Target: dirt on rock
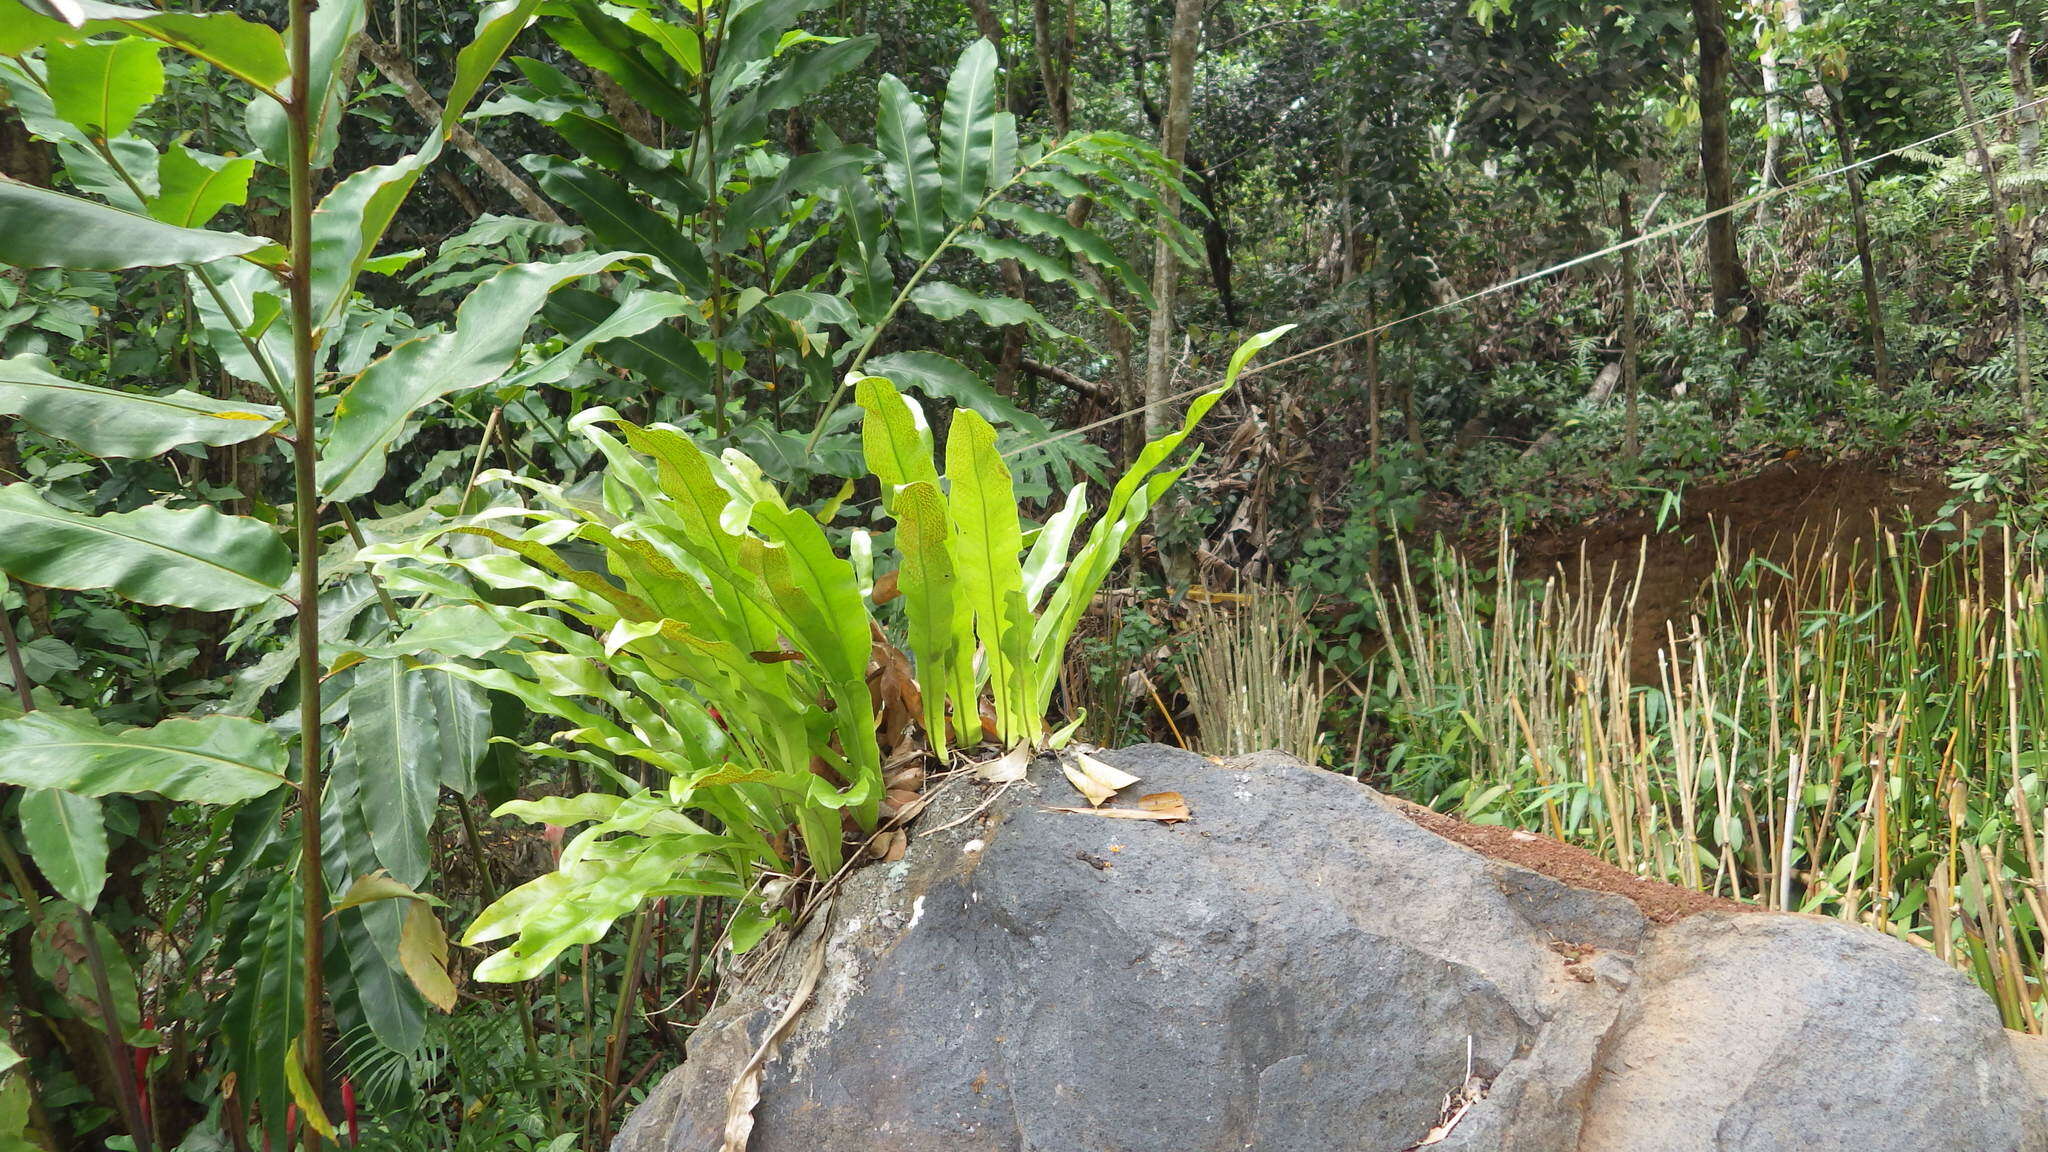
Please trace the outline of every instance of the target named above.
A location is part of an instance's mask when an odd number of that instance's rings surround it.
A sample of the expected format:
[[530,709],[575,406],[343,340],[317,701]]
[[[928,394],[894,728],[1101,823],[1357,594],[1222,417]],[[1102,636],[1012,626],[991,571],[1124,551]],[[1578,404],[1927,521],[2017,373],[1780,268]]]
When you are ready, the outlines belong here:
[[1644,879],[1603,861],[1586,850],[1531,833],[1502,827],[1470,824],[1431,809],[1389,796],[1388,800],[1408,819],[1437,835],[1493,859],[1523,867],[1574,887],[1620,896],[1633,902],[1647,919],[1657,924],[1670,924],[1705,911],[1753,912],[1755,907],[1660,881]]

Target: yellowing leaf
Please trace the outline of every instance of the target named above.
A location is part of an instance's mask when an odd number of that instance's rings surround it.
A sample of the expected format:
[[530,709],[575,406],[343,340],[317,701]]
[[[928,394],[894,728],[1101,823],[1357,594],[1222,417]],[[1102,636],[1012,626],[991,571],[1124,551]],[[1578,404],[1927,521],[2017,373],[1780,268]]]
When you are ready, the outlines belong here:
[[286,1059],[286,1077],[291,1096],[308,1124],[328,1140],[336,1140],[336,1130],[326,1114],[320,1100],[304,1070],[301,1059],[302,1043],[295,1040],[288,1048]]
[[407,910],[401,930],[399,951],[402,968],[428,1002],[443,1011],[451,1011],[456,1001],[456,989],[447,971],[448,943],[444,930],[430,907],[423,902],[415,902]]
[[357,878],[338,902],[329,909],[330,916],[345,910],[383,900],[397,898],[439,904],[433,898],[422,894],[394,878],[385,869],[381,868]]

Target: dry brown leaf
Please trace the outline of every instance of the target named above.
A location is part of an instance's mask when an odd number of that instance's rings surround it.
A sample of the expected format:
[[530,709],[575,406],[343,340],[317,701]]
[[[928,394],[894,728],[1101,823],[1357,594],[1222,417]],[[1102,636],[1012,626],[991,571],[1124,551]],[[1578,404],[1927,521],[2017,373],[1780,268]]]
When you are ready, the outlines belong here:
[[[827,930],[819,932],[799,982],[783,1012],[736,1075],[727,1092],[727,1110],[721,1152],[745,1152],[754,1127],[753,1110],[759,1101],[763,1067],[795,1019],[809,1000],[823,970],[827,944],[832,934]],[[831,928],[828,919],[823,927]]]
[[1070,782],[1089,802],[1091,806],[1099,807],[1117,792],[1138,782],[1138,778],[1085,753],[1076,753],[1071,760],[1062,762],[1062,771]]
[[1091,814],[1109,818],[1177,822],[1191,819],[1191,812],[1184,798],[1177,792],[1152,793],[1141,798],[1137,808],[1113,807],[1053,807],[1051,811],[1064,813]]
[[900,760],[885,766],[884,782],[886,789],[891,791],[902,790],[918,792],[923,789],[927,773],[924,754],[921,749],[912,754],[907,754]]
[[1024,779],[1031,757],[1029,749],[1020,746],[997,758],[975,764],[973,771],[977,779],[992,783],[1007,783]]

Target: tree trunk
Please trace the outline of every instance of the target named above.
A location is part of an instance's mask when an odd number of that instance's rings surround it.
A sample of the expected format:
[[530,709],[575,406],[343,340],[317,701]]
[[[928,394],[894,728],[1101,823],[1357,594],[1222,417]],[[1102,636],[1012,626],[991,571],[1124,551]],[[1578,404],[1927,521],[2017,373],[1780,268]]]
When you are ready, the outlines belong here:
[[1239,321],[1234,299],[1232,258],[1230,252],[1229,237],[1223,223],[1222,170],[1211,172],[1201,168],[1198,161],[1190,155],[1188,162],[1191,169],[1192,188],[1201,200],[1206,211],[1201,223],[1206,260],[1226,326],[1235,328]]
[[2031,424],[2038,418],[2033,392],[2025,303],[2019,274],[2020,262],[2019,246],[2004,203],[1987,139],[1960,63],[1952,52],[1949,59],[1959,93],[1962,118],[1970,124],[1981,169],[1986,182],[1991,214],[1996,230],[2003,286],[2006,292],[2013,335],[2014,373],[2026,420]]
[[1071,129],[1072,107],[1070,82],[1073,40],[1071,33],[1071,5],[1067,6],[1068,22],[1058,29],[1054,28],[1049,0],[1032,0],[1034,50],[1048,116],[1052,124],[1055,138],[1063,138]]
[[[1379,334],[1373,331],[1365,339],[1365,367],[1368,437],[1368,460],[1376,468],[1380,462],[1382,451],[1382,436],[1380,412],[1381,383]],[[1377,328],[1377,309],[1369,303],[1367,313],[1367,330]]]
[[1830,119],[1834,129],[1843,165],[1848,169],[1844,174],[1851,208],[1852,230],[1862,277],[1868,334],[1874,361],[1874,379],[1879,391],[1889,391],[1890,373],[1883,319],[1882,289],[1869,232],[1862,172],[1852,166],[1856,163],[1856,149],[1845,117],[1839,88],[1831,83],[1826,89]]
[[1622,298],[1621,342],[1622,346],[1621,370],[1625,401],[1625,452],[1632,463],[1640,460],[1640,436],[1637,328],[1636,319],[1637,267],[1636,239],[1638,234],[1633,215],[1632,190],[1625,185],[1619,195],[1619,213],[1621,220],[1621,237],[1624,244],[1621,254]]
[[1746,347],[1754,351],[1760,339],[1762,315],[1738,252],[1735,214],[1729,210],[1735,202],[1728,135],[1730,49],[1720,0],[1691,0],[1698,41],[1698,97],[1701,120],[1701,165],[1706,207],[1717,214],[1705,223],[1711,290],[1715,312],[1724,323],[1736,325]]
[[2032,46],[2024,28],[2014,31],[2007,43],[2007,62],[2014,98],[2016,138],[2022,164],[2031,167],[2039,154],[2042,111],[2036,102],[2031,65]]
[[[1160,233],[1155,242],[1152,277],[1155,302],[1147,333],[1144,425],[1148,438],[1168,428],[1173,416],[1168,403],[1173,379],[1171,347],[1174,335],[1174,305],[1179,267],[1174,250],[1165,232],[1179,223],[1179,197],[1171,185],[1161,189]],[[1176,0],[1168,53],[1166,104],[1161,125],[1161,151],[1171,163],[1178,164],[1185,159],[1191,114],[1193,72],[1203,6],[1200,0]]]
[[41,188],[49,188],[54,165],[51,146],[31,135],[19,114],[12,107],[0,107],[0,173],[22,183]]
[[[1777,0],[1764,0],[1759,6],[1759,20],[1764,25],[1767,43],[1760,54],[1759,62],[1764,91],[1766,138],[1762,173],[1764,185],[1770,189],[1785,184],[1781,141],[1790,128],[1791,119],[1785,112],[1786,105],[1781,89],[1779,12],[1781,7]],[[1771,222],[1776,210],[1775,201],[1766,199],[1758,207],[1759,222]],[[1790,22],[1785,20],[1782,26],[1789,30]]]

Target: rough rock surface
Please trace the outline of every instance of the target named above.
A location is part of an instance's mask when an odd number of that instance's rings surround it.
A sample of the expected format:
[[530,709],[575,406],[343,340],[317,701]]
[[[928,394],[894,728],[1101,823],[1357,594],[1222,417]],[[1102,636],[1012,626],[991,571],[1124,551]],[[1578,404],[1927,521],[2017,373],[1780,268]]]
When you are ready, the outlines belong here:
[[[1557,1152],[2048,1150],[2048,1112],[2014,1046],[1975,986],[1915,948],[1864,929],[1817,918],[1710,911],[1658,926],[1622,896],[1587,891],[1471,851],[1419,827],[1371,789],[1272,753],[1222,763],[1154,745],[1102,756],[1143,779],[1128,792],[1180,791],[1195,819],[1176,827],[1047,811],[1077,801],[1057,772],[1044,769],[953,829],[984,798],[962,788],[926,813],[906,860],[857,872],[836,903],[822,982],[766,1068],[752,1152],[1399,1152],[1413,1148]],[[613,1152],[713,1152],[720,1147],[728,1085],[780,1013],[817,935],[794,941],[783,964],[734,992],[692,1037],[688,1059],[656,1088],[618,1136]]]

